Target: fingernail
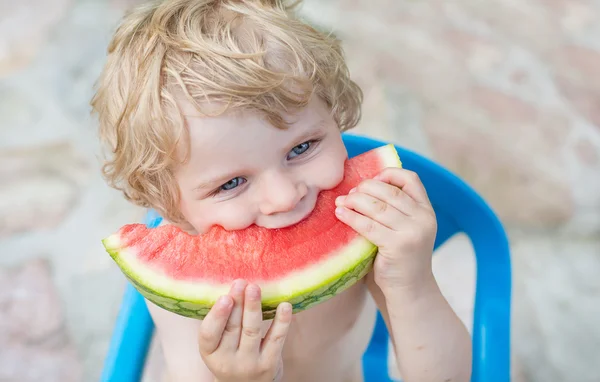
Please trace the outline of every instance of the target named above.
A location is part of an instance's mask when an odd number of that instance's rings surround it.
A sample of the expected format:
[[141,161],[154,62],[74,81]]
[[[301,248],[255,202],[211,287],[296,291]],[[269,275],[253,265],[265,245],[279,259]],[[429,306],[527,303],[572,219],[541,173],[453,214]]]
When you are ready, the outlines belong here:
[[343,213],[343,208],[341,207],[339,207],[335,209],[336,216],[337,215],[342,215]]
[[346,198],[345,196],[338,196],[336,199],[336,204],[337,206],[342,205]]
[[228,308],[231,304],[231,299],[230,299],[225,296],[220,296],[217,302],[217,304],[220,306],[224,308]]
[[287,314],[292,310],[291,304],[287,303],[286,303],[282,305],[281,311],[282,313]]
[[249,298],[255,299],[259,298],[260,294],[260,290],[258,286],[256,285],[249,285],[246,290]]
[[349,193],[353,193],[356,192],[356,188],[357,187],[353,188],[349,191]]
[[234,281],[233,288],[232,288],[234,292],[241,292],[245,289],[246,285],[246,282],[243,280],[239,279]]

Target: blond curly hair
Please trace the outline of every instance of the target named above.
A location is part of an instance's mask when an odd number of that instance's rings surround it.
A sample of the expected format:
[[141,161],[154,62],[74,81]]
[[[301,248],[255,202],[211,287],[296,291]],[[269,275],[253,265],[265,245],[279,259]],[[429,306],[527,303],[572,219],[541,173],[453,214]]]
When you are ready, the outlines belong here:
[[[165,0],[143,5],[126,14],[109,44],[107,61],[99,78],[91,105],[99,120],[101,141],[110,149],[101,171],[111,186],[122,191],[128,200],[140,206],[152,208],[168,220],[175,223],[185,221],[179,210],[179,191],[172,172],[175,166],[185,160],[178,152],[178,147],[187,140],[187,129],[180,105],[182,101],[190,102],[202,115],[215,115],[214,105],[223,105],[219,113],[233,108],[257,110],[265,115],[268,121],[278,128],[287,127],[281,113],[305,107],[313,95],[320,97],[330,108],[333,117],[342,131],[354,127],[360,120],[361,90],[350,78],[339,41],[332,35],[321,32],[296,18],[291,5],[282,0]],[[205,107],[208,101],[213,105],[210,109]]]

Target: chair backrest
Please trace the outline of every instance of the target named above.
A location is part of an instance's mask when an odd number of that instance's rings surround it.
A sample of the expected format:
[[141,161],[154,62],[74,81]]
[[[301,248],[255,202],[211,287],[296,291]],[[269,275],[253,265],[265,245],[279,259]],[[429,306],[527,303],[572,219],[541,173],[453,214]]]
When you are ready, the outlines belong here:
[[[473,327],[473,374],[472,381],[482,382],[499,381],[509,381],[510,365],[510,317],[511,295],[511,269],[509,245],[503,226],[493,211],[481,197],[462,180],[441,166],[430,160],[409,150],[396,146],[404,168],[415,171],[423,182],[435,211],[438,222],[438,230],[435,246],[438,247],[455,234],[461,232],[467,235],[471,241],[475,252],[477,275]],[[344,141],[350,157],[385,144],[385,142],[357,135],[344,134]]]
[[[438,233],[436,239],[436,248],[456,233],[463,232],[470,238],[475,252],[477,268],[477,277],[473,327],[473,382],[508,382],[510,374],[510,322],[511,272],[508,242],[502,225],[494,213],[478,194],[460,179],[436,163],[406,149],[396,146],[404,167],[418,173],[427,190],[438,220]],[[136,382],[140,380],[153,330],[153,324],[143,298],[132,286],[128,285],[113,333],[101,380],[108,382],[117,381]],[[350,157],[385,144],[381,141],[356,135],[344,134],[343,138]],[[386,347],[382,342],[387,334],[375,333],[369,348],[381,353]],[[156,226],[162,218],[150,210],[144,223],[151,227]],[[386,326],[379,321],[378,328]]]

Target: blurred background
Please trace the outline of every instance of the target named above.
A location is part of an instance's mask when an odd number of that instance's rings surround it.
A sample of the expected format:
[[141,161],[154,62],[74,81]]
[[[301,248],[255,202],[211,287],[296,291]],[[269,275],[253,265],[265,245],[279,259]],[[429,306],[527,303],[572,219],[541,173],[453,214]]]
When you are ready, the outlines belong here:
[[[513,373],[515,381],[600,382],[600,163],[600,3],[596,0],[455,0],[306,0],[300,12],[312,23],[335,31],[344,41],[351,72],[365,92],[364,118],[355,132],[401,144],[439,162],[463,178],[486,198],[502,219],[510,235],[514,277],[513,304]],[[123,224],[140,220],[144,212],[126,203],[120,194],[108,188],[100,175],[96,123],[89,113],[92,87],[104,61],[106,45],[119,18],[136,0],[0,0],[0,382],[73,382],[98,380],[125,282],[99,241]],[[467,324],[471,324],[474,262],[468,240],[459,236],[444,246],[435,258],[435,271],[446,295]],[[145,381],[159,381],[160,349],[155,347]]]

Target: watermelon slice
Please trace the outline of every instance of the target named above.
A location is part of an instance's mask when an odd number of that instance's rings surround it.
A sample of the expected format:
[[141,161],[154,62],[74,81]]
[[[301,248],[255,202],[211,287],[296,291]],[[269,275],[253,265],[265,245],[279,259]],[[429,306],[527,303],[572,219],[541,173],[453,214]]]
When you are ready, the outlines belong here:
[[262,291],[263,317],[268,320],[273,317],[278,304],[284,301],[291,302],[294,314],[325,301],[353,285],[370,271],[378,248],[335,217],[335,197],[347,193],[362,180],[373,177],[386,167],[401,167],[401,162],[393,145],[386,145],[367,152],[346,161],[344,179],[336,188],[321,192],[314,210],[307,218],[293,226],[280,229],[268,229],[255,226],[236,231],[228,231],[216,226],[204,234],[193,236],[171,225],[149,228],[142,224],[129,224],[102,241],[105,248],[126,276],[143,296],[162,308],[184,316],[203,319],[220,295],[227,294],[233,280],[241,278],[259,285]]

